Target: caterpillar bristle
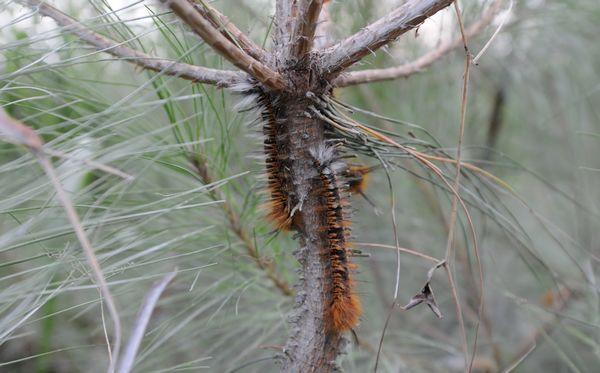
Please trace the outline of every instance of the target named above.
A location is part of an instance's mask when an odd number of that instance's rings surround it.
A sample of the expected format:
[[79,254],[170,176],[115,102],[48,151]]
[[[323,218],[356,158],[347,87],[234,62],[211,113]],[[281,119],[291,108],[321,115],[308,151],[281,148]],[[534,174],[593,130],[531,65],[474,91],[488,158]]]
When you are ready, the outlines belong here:
[[362,313],[362,308],[358,296],[353,294],[343,302],[335,302],[331,305],[329,318],[330,320],[331,329],[340,332],[345,332],[354,328],[358,323],[360,316]]
[[292,229],[293,221],[291,214],[290,199],[285,187],[286,181],[288,177],[285,167],[285,160],[282,159],[277,144],[281,142],[281,137],[279,127],[281,123],[276,118],[274,105],[265,94],[259,96],[258,103],[262,108],[261,115],[263,122],[263,148],[265,159],[266,181],[266,186],[268,193],[268,200],[262,207],[267,211],[266,216],[272,223],[276,229],[287,231]]
[[326,263],[329,278],[327,292],[329,297],[324,316],[326,325],[329,331],[340,333],[351,330],[358,324],[362,309],[359,299],[354,290],[355,286],[352,274],[356,267],[350,260],[351,252],[349,240],[351,235],[348,208],[349,204],[347,183],[342,180],[347,166],[337,158],[334,146],[325,145],[311,150],[311,154],[319,171],[319,177],[322,187],[317,192],[324,198],[325,223],[321,230],[326,236],[327,244],[321,255]]

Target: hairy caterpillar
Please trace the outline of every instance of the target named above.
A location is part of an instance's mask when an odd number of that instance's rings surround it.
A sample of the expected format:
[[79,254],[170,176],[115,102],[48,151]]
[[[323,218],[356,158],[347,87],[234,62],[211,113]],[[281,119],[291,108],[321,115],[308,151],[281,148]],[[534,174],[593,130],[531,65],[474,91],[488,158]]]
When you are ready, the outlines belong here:
[[[322,200],[323,209],[319,215],[322,220],[321,232],[323,243],[320,254],[325,267],[326,285],[326,303],[324,309],[324,320],[327,330],[339,333],[349,331],[357,325],[362,311],[360,301],[356,293],[352,273],[356,266],[350,262],[351,251],[349,240],[350,236],[349,201],[349,183],[353,185],[353,191],[359,192],[366,187],[366,175],[371,169],[367,167],[357,166],[349,167],[339,159],[334,146],[322,145],[309,151],[314,161],[315,171],[313,192]],[[268,200],[265,205],[268,211],[267,216],[278,230],[292,230],[296,224],[292,211],[291,177],[289,171],[290,162],[285,147],[285,131],[278,119],[277,106],[277,97],[250,84],[240,84],[233,89],[246,96],[239,106],[258,111],[263,127],[263,147],[266,170]]]
[[286,189],[285,182],[288,177],[285,166],[285,161],[278,149],[277,141],[279,129],[279,124],[276,119],[275,110],[269,98],[264,95],[260,95],[259,104],[262,108],[263,131],[264,137],[263,145],[265,156],[265,162],[267,181],[268,202],[264,205],[268,212],[267,217],[275,226],[278,230],[290,230],[292,225],[291,209],[290,205],[289,194]]
[[327,243],[321,254],[322,258],[326,264],[326,268],[329,279],[326,290],[329,297],[326,305],[324,319],[329,330],[339,332],[348,331],[357,325],[362,311],[359,299],[354,290],[355,285],[351,273],[356,267],[350,260],[349,238],[350,234],[350,223],[347,209],[349,205],[348,198],[348,185],[342,181],[343,175],[346,165],[336,159],[334,147],[322,146],[311,151],[322,187],[318,192],[324,200],[325,217],[324,232]]
[[248,111],[253,111],[257,112],[262,126],[263,148],[265,168],[267,200],[262,207],[266,211],[266,217],[274,226],[278,230],[291,230],[293,222],[288,188],[289,182],[288,161],[287,154],[284,149],[280,149],[281,137],[281,124],[277,121],[276,104],[277,97],[263,90],[253,82],[239,82],[229,88],[241,95],[242,99],[236,106],[236,110],[241,112]]

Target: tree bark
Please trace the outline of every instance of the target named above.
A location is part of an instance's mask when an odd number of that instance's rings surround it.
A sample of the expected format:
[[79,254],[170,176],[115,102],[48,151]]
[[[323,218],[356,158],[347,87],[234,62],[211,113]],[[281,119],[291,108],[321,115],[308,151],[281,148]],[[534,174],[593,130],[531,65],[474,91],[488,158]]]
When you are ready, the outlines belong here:
[[455,0],[410,0],[378,20],[365,27],[353,35],[322,51],[322,68],[331,78],[373,52],[395,40],[404,33],[416,28],[432,15],[452,4]]
[[296,286],[296,302],[293,313],[289,318],[291,328],[282,364],[282,372],[329,372],[334,370],[336,366],[335,362],[344,339],[341,334],[334,332],[323,332],[328,330],[324,318],[327,301],[330,297],[327,293],[327,263],[322,254],[328,249],[327,232],[322,229],[326,224],[326,212],[323,207],[325,203],[319,192],[322,188],[318,169],[310,150],[326,144],[324,123],[307,114],[312,103],[306,96],[308,91],[318,94],[324,93],[328,88],[316,78],[315,68],[295,68],[286,75],[295,91],[279,95],[276,100],[275,113],[280,129],[278,136],[278,148],[289,155],[285,161],[289,174],[286,188],[291,191],[290,196],[293,212],[294,228],[298,231],[300,247],[294,254],[300,264],[299,280]]

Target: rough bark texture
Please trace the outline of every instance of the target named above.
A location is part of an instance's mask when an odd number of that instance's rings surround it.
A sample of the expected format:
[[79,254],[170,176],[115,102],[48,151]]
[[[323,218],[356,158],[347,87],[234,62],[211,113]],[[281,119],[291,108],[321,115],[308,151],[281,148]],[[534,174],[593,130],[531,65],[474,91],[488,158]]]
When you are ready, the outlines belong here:
[[325,143],[324,125],[320,120],[307,116],[308,107],[312,102],[306,98],[306,92],[320,93],[328,89],[315,77],[315,69],[305,62],[305,67],[290,69],[286,74],[295,90],[279,96],[276,107],[276,119],[282,124],[278,142],[278,147],[290,155],[286,162],[289,168],[292,206],[296,207],[294,218],[294,225],[299,234],[301,247],[294,253],[301,265],[300,278],[296,287],[297,293],[294,311],[290,318],[291,334],[286,345],[282,368],[282,372],[328,372],[335,369],[335,361],[344,338],[338,333],[322,333],[326,329],[323,318],[328,297],[325,286],[327,270],[322,254],[327,246],[326,232],[322,229],[326,220],[322,197],[317,191],[322,187],[313,157],[309,151]]
[[[336,87],[344,87],[359,84],[405,78],[422,71],[454,50],[463,46],[463,40],[461,34],[455,39],[442,44],[435,49],[429,52],[415,60],[398,66],[380,69],[370,69],[352,72],[344,74],[336,79],[334,83]],[[476,36],[480,33],[493,21],[504,0],[495,0],[481,15],[479,19],[466,29],[465,35],[468,40]]]
[[217,30],[212,26],[211,22],[204,18],[196,9],[193,5],[184,0],[159,0],[163,2],[176,14],[198,35],[217,52],[241,70],[246,72],[255,78],[267,87],[278,90],[285,88],[285,82],[281,76],[267,66],[256,60],[232,43]]
[[434,14],[452,4],[455,0],[410,0],[403,5],[392,11],[384,17],[372,23],[353,35],[328,48],[323,51],[322,67],[331,77],[357,62],[367,55],[396,39],[403,34],[417,27]]

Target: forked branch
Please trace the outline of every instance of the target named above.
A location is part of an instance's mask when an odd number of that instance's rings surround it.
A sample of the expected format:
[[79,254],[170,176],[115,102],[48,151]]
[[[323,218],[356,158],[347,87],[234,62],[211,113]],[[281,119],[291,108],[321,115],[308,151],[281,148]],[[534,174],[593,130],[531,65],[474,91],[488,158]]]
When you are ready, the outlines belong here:
[[329,7],[332,1],[328,0],[324,0],[323,4],[316,27],[313,45],[313,49],[322,49],[330,46],[333,42],[333,28],[331,16],[329,11]]
[[167,59],[157,58],[125,46],[122,42],[115,41],[93,31],[76,20],[50,5],[40,0],[20,0],[20,2],[25,4],[30,7],[37,9],[40,14],[51,18],[66,31],[75,35],[95,48],[96,50],[110,54],[118,58],[129,62],[146,69],[163,73],[167,75],[174,76],[200,83],[206,83],[226,87],[243,78],[244,75],[236,71],[220,70],[186,64]]
[[193,3],[194,6],[199,13],[213,25],[213,27],[220,31],[224,37],[241,48],[249,55],[258,61],[263,62],[267,61],[267,54],[264,49],[258,45],[244,33],[233,23],[225,16],[216,9],[211,6],[204,0],[196,0],[200,3]]
[[290,36],[293,29],[293,25],[296,18],[295,12],[296,10],[296,6],[295,1],[283,0],[276,0],[275,21],[275,31],[274,42],[275,46],[274,51],[278,58],[275,58],[279,61],[274,61],[277,63],[284,62],[279,60],[284,53],[279,53],[283,50],[289,48],[290,40]]
[[324,1],[322,0],[304,0],[300,2],[300,14],[296,23],[296,29],[293,36],[291,48],[291,56],[297,58],[301,58],[306,54],[311,51],[319,18]]
[[376,50],[393,41],[403,34],[417,27],[434,14],[452,4],[454,0],[409,0],[408,2],[394,10],[388,15],[372,23],[353,35],[324,50],[322,54],[322,68],[324,73],[330,76],[334,76]]
[[285,87],[285,83],[281,75],[267,66],[253,58],[240,48],[234,44],[225,37],[206,19],[197,11],[195,7],[186,0],[160,0],[164,3],[196,33],[209,45],[218,53],[237,67],[246,72],[271,89],[280,90]]
[[[389,80],[408,77],[414,74],[422,71],[448,54],[453,50],[463,45],[461,35],[456,38],[443,44],[436,49],[429,52],[414,61],[390,68],[361,70],[342,75],[335,80],[334,84],[339,87],[345,87],[365,83]],[[495,0],[481,15],[481,17],[467,29],[465,34],[467,39],[471,39],[479,34],[486,27],[490,24],[499,10],[503,0]]]

